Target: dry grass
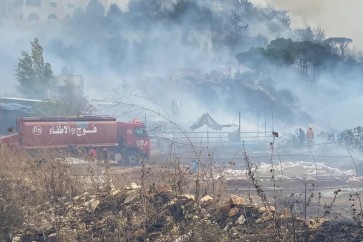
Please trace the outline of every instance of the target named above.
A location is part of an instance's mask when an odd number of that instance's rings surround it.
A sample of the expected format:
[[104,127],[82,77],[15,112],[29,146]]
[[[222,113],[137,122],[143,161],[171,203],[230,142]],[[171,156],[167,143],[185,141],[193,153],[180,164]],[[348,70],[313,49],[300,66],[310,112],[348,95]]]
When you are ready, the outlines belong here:
[[[239,213],[231,217],[226,213],[221,214],[220,209],[230,197],[222,170],[216,170],[213,164],[213,157],[203,163],[199,161],[199,167],[197,175],[177,157],[170,156],[167,161],[159,164],[144,163],[140,166],[132,167],[115,167],[105,168],[102,162],[79,165],[87,168],[81,172],[73,166],[66,163],[66,153],[57,151],[19,152],[13,153],[8,150],[0,150],[0,184],[2,188],[0,204],[0,235],[5,241],[17,234],[25,238],[53,238],[57,241],[147,241],[220,241],[240,241],[246,239],[253,241],[302,241],[311,238],[334,238],[333,234],[321,235],[321,231],[334,228],[334,224],[324,227],[323,219],[334,213],[333,208],[339,196],[339,191],[328,201],[322,201],[313,188],[305,187],[305,194],[283,194],[277,190],[268,195],[256,176],[253,162],[246,156],[244,157],[253,191],[241,195],[247,201],[243,206],[237,206]],[[350,202],[355,205],[351,218],[347,219],[349,225],[346,230],[352,233],[357,229],[361,229],[362,211],[358,192],[350,196]],[[313,216],[305,216],[314,202],[319,204],[320,213]],[[206,208],[197,198],[208,194],[214,199]],[[128,191],[123,188],[133,182],[140,185],[140,190]],[[235,223],[242,214],[248,222],[240,225]],[[90,212],[87,207],[96,204],[95,212]],[[195,199],[189,200],[183,194],[193,195]],[[120,195],[112,195],[117,189],[121,189]],[[264,212],[259,212],[259,207],[264,208]],[[336,224],[341,223],[336,219],[332,219]],[[358,233],[355,238],[363,236]],[[127,204],[128,199],[133,202]],[[259,224],[258,219],[263,222]]]

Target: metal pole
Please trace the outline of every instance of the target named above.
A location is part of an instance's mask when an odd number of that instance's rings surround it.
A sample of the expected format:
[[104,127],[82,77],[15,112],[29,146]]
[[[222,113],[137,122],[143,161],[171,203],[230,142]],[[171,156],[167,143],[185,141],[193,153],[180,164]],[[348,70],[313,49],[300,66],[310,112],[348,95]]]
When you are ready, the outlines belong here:
[[307,208],[307,182],[305,179],[304,186],[305,186],[304,193],[304,220],[306,224],[307,214],[306,215]]
[[257,112],[258,119],[257,120],[257,139],[259,139],[259,112]]
[[266,124],[267,126],[266,119],[266,112],[264,112],[265,124],[265,128],[264,126],[265,132],[265,140],[266,138]]
[[272,131],[274,131],[274,123],[273,116],[273,112],[271,112],[272,116]]
[[239,111],[239,131],[238,129],[239,136],[239,140],[238,138],[239,142],[241,138],[241,115]]

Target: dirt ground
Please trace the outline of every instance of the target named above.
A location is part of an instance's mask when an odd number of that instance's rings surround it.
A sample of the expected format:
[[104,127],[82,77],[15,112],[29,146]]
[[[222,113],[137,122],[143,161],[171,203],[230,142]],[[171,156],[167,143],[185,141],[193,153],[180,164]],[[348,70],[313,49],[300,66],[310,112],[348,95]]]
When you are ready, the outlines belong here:
[[[191,241],[363,241],[362,227],[363,213],[360,197],[362,190],[361,163],[358,159],[350,162],[340,162],[324,161],[322,156],[303,160],[300,156],[273,156],[273,160],[266,156],[256,163],[253,157],[246,160],[242,153],[233,156],[227,155],[224,162],[213,160],[213,156],[206,153],[197,160],[197,170],[189,158],[192,154],[156,156],[135,166],[121,166],[112,160],[109,167],[105,167],[103,161],[91,162],[76,158],[66,157],[42,157],[38,159],[10,156],[1,163],[1,183],[6,209],[0,214],[5,225],[0,224],[3,237],[10,241]],[[9,214],[4,211],[14,211]]]

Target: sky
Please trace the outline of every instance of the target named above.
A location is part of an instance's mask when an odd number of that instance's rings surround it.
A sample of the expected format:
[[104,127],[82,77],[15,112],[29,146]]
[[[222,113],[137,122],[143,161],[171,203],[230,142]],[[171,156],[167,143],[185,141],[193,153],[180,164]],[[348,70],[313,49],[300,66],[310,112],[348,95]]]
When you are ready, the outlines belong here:
[[363,52],[363,32],[360,31],[361,25],[363,4],[363,0],[344,0],[346,1],[338,0],[249,0],[253,3],[260,6],[270,5],[277,9],[289,11],[292,22],[292,27],[300,27],[311,26],[314,28],[319,25],[325,30],[327,38],[332,37],[347,37],[352,39],[353,41],[352,45]]

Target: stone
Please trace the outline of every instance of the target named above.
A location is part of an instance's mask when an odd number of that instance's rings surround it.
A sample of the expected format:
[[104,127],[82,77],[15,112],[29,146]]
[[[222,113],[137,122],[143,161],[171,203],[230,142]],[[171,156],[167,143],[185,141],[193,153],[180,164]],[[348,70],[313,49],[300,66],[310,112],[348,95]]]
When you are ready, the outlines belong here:
[[80,199],[81,197],[82,196],[77,196],[72,199],[75,201],[76,201]]
[[309,235],[307,242],[312,242],[316,241],[316,239],[314,235]]
[[139,229],[137,230],[133,233],[133,236],[136,238],[141,238],[145,236],[145,231],[143,229]]
[[204,205],[208,205],[212,203],[213,202],[213,198],[211,196],[207,195],[205,196],[200,199],[200,203]]
[[87,201],[82,205],[88,209],[88,210],[93,211],[96,209],[100,202],[100,201],[94,198],[90,199],[92,200]]
[[193,233],[189,232],[185,234],[174,240],[174,242],[182,242],[189,241],[192,234]]
[[228,215],[230,217],[232,217],[238,214],[240,211],[238,207],[234,207],[230,209]]
[[131,219],[131,221],[130,221],[132,226],[137,227],[141,227],[142,225],[142,224],[144,217],[140,214],[134,214]]
[[138,200],[139,196],[140,195],[136,193],[133,193],[129,194],[126,198],[124,202],[124,204],[130,204]]
[[244,205],[244,200],[243,198],[233,194],[231,194],[230,199],[230,204],[233,206],[239,206]]
[[181,198],[186,198],[184,199],[195,201],[195,196],[191,194],[184,194],[179,197]]
[[327,219],[323,218],[313,218],[308,220],[308,225],[310,229],[316,229],[322,225],[323,223],[327,221]]
[[295,221],[300,223],[304,223],[305,222],[303,218],[299,217],[296,217]]
[[289,208],[284,208],[280,216],[281,219],[286,219],[290,218],[290,213],[288,209]]
[[118,195],[116,194],[120,193],[120,190],[116,189],[111,189],[110,195],[111,194],[113,196]]
[[245,223],[246,221],[246,219],[244,215],[242,214],[243,215],[239,215],[241,216],[237,219],[236,224],[241,225]]
[[170,185],[164,184],[166,185],[162,185],[157,188],[157,191],[160,193],[172,194],[172,189]]
[[271,212],[276,212],[276,210],[275,206],[271,206],[267,205],[268,206],[263,206],[258,208],[258,209],[260,213]]
[[222,204],[219,208],[219,212],[222,213],[226,213],[230,210],[231,206],[230,203],[225,203],[227,204]]
[[228,222],[224,228],[223,229],[224,231],[228,231],[233,225],[233,223],[232,222]]
[[130,190],[134,190],[141,189],[141,186],[136,184],[137,183],[133,182],[129,185],[131,186],[125,186],[125,189]]
[[256,223],[262,223],[273,219],[272,213],[268,211],[267,211],[263,213],[260,218],[256,220]]

